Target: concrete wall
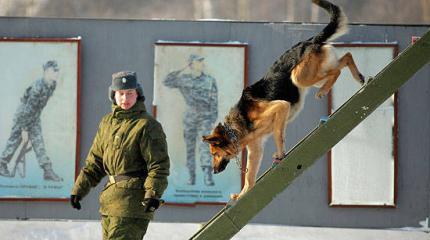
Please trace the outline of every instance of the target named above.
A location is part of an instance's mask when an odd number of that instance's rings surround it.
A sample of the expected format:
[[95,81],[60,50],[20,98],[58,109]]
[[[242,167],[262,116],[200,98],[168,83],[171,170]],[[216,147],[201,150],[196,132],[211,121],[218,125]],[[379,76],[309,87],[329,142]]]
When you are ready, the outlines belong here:
[[[81,102],[80,166],[82,166],[91,144],[101,117],[110,111],[110,104],[107,97],[107,90],[112,72],[126,69],[135,70],[143,84],[147,100],[146,105],[150,109],[153,96],[153,77],[154,43],[158,40],[216,42],[237,41],[249,43],[249,82],[253,83],[263,75],[267,69],[280,54],[297,42],[311,36],[324,26],[318,25],[283,23],[204,22],[176,21],[136,21],[65,19],[0,18],[0,37],[82,37]],[[360,227],[388,228],[392,227],[415,226],[430,215],[430,113],[428,106],[430,102],[430,66],[428,65],[399,90],[399,122],[398,205],[396,209],[366,208],[332,208],[328,206],[327,181],[327,158],[323,157],[311,167],[259,214],[252,221],[262,223],[310,226]],[[102,183],[83,200],[83,209],[79,211],[74,210],[65,202],[0,202],[0,218],[98,219],[98,196]],[[355,41],[366,42],[398,42],[401,50],[405,49],[410,42],[411,35],[421,35],[427,31],[428,26],[401,26],[353,25],[349,34],[337,40],[347,42]],[[305,107],[300,116],[287,129],[287,150],[315,127],[319,118],[326,113],[327,99],[320,101],[314,100],[314,91],[308,94]],[[156,221],[204,222],[219,210],[222,206],[204,206],[188,207],[169,206],[161,208],[156,217]],[[269,160],[274,148],[273,140],[268,140],[265,157]],[[270,160],[262,163],[262,171],[270,166]]]

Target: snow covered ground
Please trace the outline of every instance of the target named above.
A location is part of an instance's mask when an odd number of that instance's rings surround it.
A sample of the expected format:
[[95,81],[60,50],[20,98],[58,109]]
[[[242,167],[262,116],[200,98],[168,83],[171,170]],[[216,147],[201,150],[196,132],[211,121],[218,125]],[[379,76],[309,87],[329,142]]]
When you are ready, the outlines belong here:
[[[423,232],[423,229],[399,229],[381,230],[359,229],[331,228],[301,227],[251,224],[244,227],[233,239],[236,240],[294,240],[335,240],[339,239],[358,240],[368,240],[372,239],[385,240],[430,240],[430,233]],[[94,240],[101,240],[101,227],[99,221],[74,221],[60,220],[56,221],[34,220],[19,221],[13,220],[0,220],[0,240],[7,240]],[[179,240],[188,239],[199,229],[200,225],[195,223],[166,223],[152,222],[149,226],[148,231],[144,239],[153,240]]]

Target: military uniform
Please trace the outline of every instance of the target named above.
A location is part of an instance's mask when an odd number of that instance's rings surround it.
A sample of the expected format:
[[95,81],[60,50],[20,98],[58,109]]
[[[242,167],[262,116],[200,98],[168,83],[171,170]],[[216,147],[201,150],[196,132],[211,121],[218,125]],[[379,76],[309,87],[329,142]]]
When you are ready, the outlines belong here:
[[21,135],[22,131],[27,131],[30,140],[40,166],[48,165],[52,163],[46,153],[42,132],[40,116],[43,109],[52,95],[56,87],[56,82],[54,81],[50,83],[43,79],[36,80],[31,86],[27,88],[24,95],[21,99],[21,103],[16,112],[13,121],[14,122],[11,133],[1,157],[1,162],[7,164],[10,160],[22,141]]
[[[146,112],[143,100],[138,100],[132,108],[124,110],[113,103],[112,112],[104,117],[101,122],[86,161],[86,166],[80,171],[71,194],[83,197],[89,192],[90,188],[96,186],[104,176],[109,175],[111,180],[116,176],[136,176],[127,179],[114,182],[110,180],[105,186],[99,197],[104,239],[142,239],[150,220],[153,216],[153,212],[145,212],[142,203],[148,192],[155,196],[148,196],[160,198],[167,186],[167,178],[169,174],[169,160],[167,149],[166,138],[161,125]],[[123,224],[127,221],[131,224]]]
[[196,145],[198,145],[200,158],[200,165],[207,175],[212,171],[210,150],[209,152],[209,146],[201,141],[197,141],[197,137],[210,134],[210,132],[218,116],[218,105],[216,80],[209,75],[203,73],[199,76],[194,76],[191,74],[181,74],[181,71],[176,71],[167,75],[164,81],[164,85],[170,88],[178,88],[184,98],[187,106],[183,120],[184,132],[184,139],[186,143],[187,161],[187,167],[191,175],[195,174],[196,159],[195,154]]

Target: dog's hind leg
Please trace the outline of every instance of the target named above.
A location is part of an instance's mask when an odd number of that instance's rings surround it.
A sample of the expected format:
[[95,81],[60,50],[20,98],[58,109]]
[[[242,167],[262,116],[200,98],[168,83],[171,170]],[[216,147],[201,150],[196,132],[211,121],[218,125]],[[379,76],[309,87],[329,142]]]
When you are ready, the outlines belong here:
[[[360,84],[364,84],[364,77],[359,71],[354,61],[351,53],[349,52],[348,52],[338,60],[337,65],[335,68],[329,70],[323,75],[318,76],[318,77],[315,82],[317,82],[321,81],[325,79],[326,80],[324,84],[316,94],[315,96],[316,98],[320,98],[326,95],[330,90],[336,81],[339,76],[341,71],[344,67],[348,67],[354,79],[358,81]],[[327,56],[329,53],[329,48],[327,48]]]
[[354,79],[358,81],[360,84],[364,84],[365,83],[365,79],[364,77],[359,71],[354,61],[351,53],[349,52],[347,52],[344,56],[339,59],[339,63],[337,68],[340,70],[346,66],[348,66],[349,69]]
[[322,78],[326,79],[326,81],[324,84],[315,95],[316,98],[321,98],[327,94],[333,86],[340,74],[340,70],[339,69],[335,69],[330,71]]
[[239,194],[233,194],[231,195],[231,199],[236,200],[238,199],[250,189],[255,185],[257,173],[258,173],[261,163],[262,157],[264,150],[264,144],[262,138],[258,138],[247,145],[247,164],[246,166],[247,170],[245,175],[245,179],[244,186]]
[[306,55],[305,56],[301,62],[294,67],[291,73],[291,79],[296,86],[303,87],[309,87],[315,84],[316,83],[317,75],[321,70],[321,58],[322,54],[312,53],[310,53]]

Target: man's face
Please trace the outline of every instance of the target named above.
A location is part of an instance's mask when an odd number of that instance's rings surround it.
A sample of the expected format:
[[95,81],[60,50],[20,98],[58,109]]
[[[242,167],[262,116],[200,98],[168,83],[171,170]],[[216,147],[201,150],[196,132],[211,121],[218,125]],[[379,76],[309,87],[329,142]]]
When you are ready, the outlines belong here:
[[117,105],[123,109],[126,110],[131,109],[129,108],[133,107],[137,100],[138,95],[136,89],[127,89],[125,90],[121,90],[115,91],[115,100]]
[[58,68],[48,67],[44,72],[44,79],[46,80],[53,81],[58,80],[59,76],[59,70]]
[[194,60],[191,65],[191,69],[193,69],[195,71],[199,72],[203,72],[204,68],[205,64],[204,66],[204,61],[202,60]]

